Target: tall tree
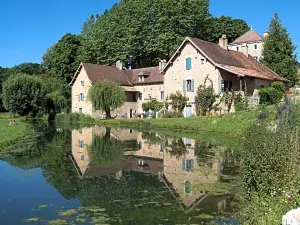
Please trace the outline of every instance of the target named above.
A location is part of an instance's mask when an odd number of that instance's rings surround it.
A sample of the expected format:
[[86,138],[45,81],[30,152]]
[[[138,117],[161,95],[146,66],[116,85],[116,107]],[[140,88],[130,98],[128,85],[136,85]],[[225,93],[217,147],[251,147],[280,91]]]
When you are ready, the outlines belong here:
[[92,103],[94,110],[101,110],[105,112],[106,114],[106,118],[109,119],[111,118],[111,111],[118,108],[123,105],[125,99],[125,95],[124,90],[122,87],[115,83],[111,81],[104,81],[95,84],[91,87],[88,94],[88,98]]
[[283,77],[290,80],[289,85],[292,86],[295,84],[297,76],[297,63],[296,56],[294,52],[296,48],[293,44],[291,39],[287,31],[283,26],[278,15],[279,14],[275,14],[271,21],[269,28],[269,34],[264,42],[264,46],[262,54],[262,58],[261,62],[278,74]]
[[80,56],[81,36],[73,35],[68,33],[62,37],[56,44],[49,48],[43,57],[43,67],[48,71],[46,72],[51,76],[57,77],[68,84],[72,79],[81,61],[79,57]]
[[44,97],[42,81],[37,77],[24,74],[19,74],[15,76],[10,76],[3,84],[3,100],[5,108],[13,113],[17,113],[22,116],[28,115],[30,114],[34,116],[42,109]]
[[243,20],[239,19],[233,19],[230,17],[226,16],[222,16],[220,17],[215,17],[210,19],[208,24],[209,24],[207,31],[206,30],[207,34],[205,38],[208,41],[213,42],[217,42],[222,35],[226,34],[229,40],[229,42],[231,42],[245,33],[250,30],[250,28],[247,23]]
[[82,30],[83,44],[83,51],[84,61],[101,64],[110,65],[114,63],[118,60],[126,61],[129,55],[133,55],[133,60],[134,66],[138,67],[156,65],[159,58],[170,58],[182,40],[187,36],[197,37],[201,38],[205,36],[205,30],[207,25],[207,21],[210,17],[209,10],[209,0],[151,0],[147,1],[143,0],[123,0],[116,4],[109,10],[105,11],[103,15],[89,18],[85,23]]
[[37,75],[45,73],[43,68],[40,64],[36,63],[22,63],[13,67],[12,70],[15,73],[22,73],[30,75]]

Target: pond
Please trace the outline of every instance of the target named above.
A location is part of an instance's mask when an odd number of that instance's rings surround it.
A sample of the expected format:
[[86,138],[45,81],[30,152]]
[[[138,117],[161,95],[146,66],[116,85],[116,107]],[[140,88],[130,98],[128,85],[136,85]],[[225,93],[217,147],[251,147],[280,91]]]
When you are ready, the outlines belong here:
[[173,137],[158,133],[146,132],[140,132],[129,129],[122,129],[97,127],[74,129],[55,128],[54,126],[39,128],[39,136],[18,144],[6,154],[0,154],[0,212],[1,224],[6,225],[41,224],[177,224],[231,224],[235,208],[235,201],[234,194],[236,190],[235,180],[238,176],[239,164],[232,149],[184,137]]

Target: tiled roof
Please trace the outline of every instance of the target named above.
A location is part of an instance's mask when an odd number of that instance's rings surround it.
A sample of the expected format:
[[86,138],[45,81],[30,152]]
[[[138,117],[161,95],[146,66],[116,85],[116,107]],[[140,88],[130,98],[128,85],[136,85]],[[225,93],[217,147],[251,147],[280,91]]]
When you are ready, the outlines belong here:
[[224,68],[233,72],[234,73],[240,74],[245,76],[254,77],[262,79],[273,80],[288,81],[277,74],[259,62],[251,56],[246,56],[241,52],[234,51],[230,50],[226,50],[221,47],[217,44],[212,43],[204,41],[199,39],[193,38],[189,38],[199,49],[203,51],[203,52],[216,66],[220,68]]
[[[123,86],[131,86],[139,84],[163,83],[163,76],[160,72],[158,67],[153,67],[137,69],[129,70],[120,70],[115,67],[99,65],[87,63],[82,63],[82,66],[85,70],[91,82],[93,83],[104,80],[110,80],[115,82]],[[139,81],[139,76],[141,75],[145,76],[145,80],[142,82]],[[76,76],[71,83],[72,84],[75,82]]]
[[255,31],[251,29],[252,30],[250,30],[243,35],[238,38],[231,43],[229,44],[239,44],[244,43],[259,42],[263,41],[262,35],[261,37],[256,31]]

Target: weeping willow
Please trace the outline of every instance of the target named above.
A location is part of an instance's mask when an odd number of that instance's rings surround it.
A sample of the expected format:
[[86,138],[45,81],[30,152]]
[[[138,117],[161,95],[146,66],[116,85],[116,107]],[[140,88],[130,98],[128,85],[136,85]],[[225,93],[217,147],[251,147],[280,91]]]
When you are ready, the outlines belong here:
[[111,119],[111,111],[118,108],[123,105],[123,104],[125,100],[125,93],[123,88],[114,82],[110,81],[105,81],[94,84],[91,88],[88,93],[88,98],[92,103],[94,110],[101,110],[105,112],[106,114],[106,119]]

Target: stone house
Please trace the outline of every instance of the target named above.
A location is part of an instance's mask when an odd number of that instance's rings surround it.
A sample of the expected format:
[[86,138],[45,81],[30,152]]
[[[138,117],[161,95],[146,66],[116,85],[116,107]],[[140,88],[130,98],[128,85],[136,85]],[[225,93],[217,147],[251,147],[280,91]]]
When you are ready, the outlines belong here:
[[164,97],[163,86],[163,76],[160,72],[166,61],[161,61],[157,67],[152,67],[129,70],[123,68],[123,64],[118,60],[115,67],[91,64],[87,63],[81,63],[71,83],[72,91],[72,112],[81,113],[96,117],[102,117],[104,112],[93,110],[92,103],[87,98],[89,89],[94,83],[106,80],[110,80],[115,82],[122,86],[124,89],[126,97],[125,103],[118,109],[112,112],[111,116],[117,116],[117,118],[131,118],[135,115],[141,115],[143,111],[142,108],[142,104],[156,98],[157,101],[163,101]]
[[203,84],[207,76],[212,82],[216,93],[220,94],[228,90],[243,92],[246,90],[249,96],[257,95],[257,92],[261,87],[268,86],[274,81],[281,81],[286,82],[287,80],[281,77],[259,62],[253,57],[249,55],[248,47],[247,45],[239,51],[233,51],[228,49],[228,40],[225,34],[219,40],[219,44],[207,42],[199,39],[187,37],[182,43],[178,49],[163,69],[161,73],[164,75],[164,91],[165,99],[171,94],[176,92],[177,90],[183,92],[188,98],[188,104],[184,111],[185,117],[189,117],[196,113],[196,109],[195,105],[198,85]]
[[255,31],[252,29],[247,32],[235,40],[233,42],[229,43],[228,48],[230,50],[243,52],[245,47],[247,46],[248,48],[248,54],[255,58],[255,59],[259,61],[262,56],[263,44],[264,40],[268,35],[269,34],[268,31],[266,31],[264,32],[263,37]]

